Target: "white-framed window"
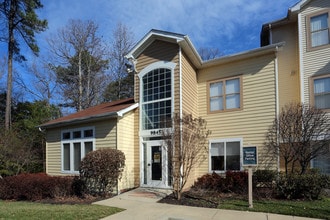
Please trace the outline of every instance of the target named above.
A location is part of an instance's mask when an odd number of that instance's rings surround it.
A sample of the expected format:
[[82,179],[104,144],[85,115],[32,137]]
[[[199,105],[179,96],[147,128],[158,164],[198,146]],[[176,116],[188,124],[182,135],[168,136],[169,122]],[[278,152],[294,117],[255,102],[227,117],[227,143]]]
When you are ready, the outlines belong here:
[[152,70],[145,74],[142,78],[142,98],[141,102],[142,106],[142,130],[151,130],[155,129],[164,128],[166,120],[171,119],[172,105],[172,70],[168,68],[158,68]]
[[212,172],[225,172],[229,170],[237,171],[241,169],[242,160],[241,162],[242,143],[242,139],[240,138],[232,138],[230,139],[218,139],[210,140],[209,143],[209,171]]
[[85,157],[86,154],[94,150],[95,150],[95,127],[83,127],[85,128],[80,128],[67,130],[63,130],[61,133],[61,162],[62,172],[71,173],[78,173],[81,160]]
[[312,102],[315,107],[319,109],[326,109],[324,110],[330,109],[330,76],[328,73],[328,75],[317,77],[313,77],[312,80]]
[[307,17],[308,31],[308,39],[309,37],[308,44],[308,49],[312,49],[330,44],[329,22],[329,11],[327,10],[317,13],[318,14],[313,14]]
[[242,103],[241,96],[242,98],[241,89],[241,77],[234,77],[236,78],[231,78],[213,81],[209,82],[208,90],[209,100],[209,112],[215,112],[227,110],[236,110],[241,108],[242,107]]

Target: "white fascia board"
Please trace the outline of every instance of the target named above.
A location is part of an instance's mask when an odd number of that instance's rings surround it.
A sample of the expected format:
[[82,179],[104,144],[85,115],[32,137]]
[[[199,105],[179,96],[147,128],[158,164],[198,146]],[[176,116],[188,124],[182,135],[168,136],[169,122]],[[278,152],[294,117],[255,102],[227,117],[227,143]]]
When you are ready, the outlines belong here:
[[300,1],[290,8],[289,10],[292,12],[300,11],[301,8],[309,2],[311,1],[309,0],[302,0]]
[[127,113],[128,112],[129,112],[134,109],[136,109],[139,105],[139,103],[136,103],[128,107],[117,112],[117,114],[119,117],[123,117],[123,115]]

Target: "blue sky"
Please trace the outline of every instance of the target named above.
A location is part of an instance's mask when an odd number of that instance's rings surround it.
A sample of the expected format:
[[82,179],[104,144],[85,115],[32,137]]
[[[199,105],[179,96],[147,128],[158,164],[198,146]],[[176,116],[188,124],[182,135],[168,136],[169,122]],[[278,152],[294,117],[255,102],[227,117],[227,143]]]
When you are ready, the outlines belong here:
[[[193,44],[197,49],[201,47],[218,48],[222,54],[227,55],[237,53],[259,47],[260,45],[260,32],[262,24],[283,18],[287,15],[288,8],[292,7],[299,0],[41,0],[45,8],[38,11],[40,18],[47,19],[49,24],[49,28],[37,37],[41,52],[40,55],[47,54],[47,45],[45,39],[67,24],[70,19],[92,20],[99,25],[100,33],[104,39],[110,41],[113,29],[119,21],[129,27],[132,31],[137,42],[139,40],[152,29],[156,29],[188,35]],[[0,58],[6,53],[4,47],[6,45],[0,43]],[[0,76],[0,86],[4,88],[6,76]],[[20,68],[16,63],[15,68]],[[24,75],[24,70],[19,71]]]
[[259,47],[259,35],[262,24],[285,17],[289,8],[293,6],[298,0],[69,0],[43,0],[44,7],[40,12],[40,16],[47,19],[49,23],[49,29],[40,37],[43,38],[53,33],[59,28],[64,26],[69,19],[87,19],[94,20],[99,26],[102,34],[105,38],[110,37],[113,29],[118,22],[121,22],[127,26],[130,27],[135,36],[136,40],[140,40],[150,29],[158,29],[183,34],[187,34],[197,49],[200,47],[215,47],[225,54],[231,54]]

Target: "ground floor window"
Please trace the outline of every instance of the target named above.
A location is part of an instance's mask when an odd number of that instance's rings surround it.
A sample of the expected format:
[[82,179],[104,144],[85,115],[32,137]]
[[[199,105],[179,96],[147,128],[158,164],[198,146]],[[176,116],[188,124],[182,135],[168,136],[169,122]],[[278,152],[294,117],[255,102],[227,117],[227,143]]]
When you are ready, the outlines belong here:
[[312,167],[318,169],[322,173],[330,175],[330,151],[326,154],[324,154],[319,156],[312,160]]
[[86,154],[94,150],[95,148],[94,132],[94,128],[82,128],[80,129],[68,130],[62,131],[62,139],[61,143],[62,149],[62,171],[65,172],[75,173],[79,171],[80,162],[84,158]]
[[210,140],[209,147],[209,168],[210,172],[224,172],[228,170],[240,170],[241,168],[241,143],[242,143],[241,139],[220,139],[216,140]]

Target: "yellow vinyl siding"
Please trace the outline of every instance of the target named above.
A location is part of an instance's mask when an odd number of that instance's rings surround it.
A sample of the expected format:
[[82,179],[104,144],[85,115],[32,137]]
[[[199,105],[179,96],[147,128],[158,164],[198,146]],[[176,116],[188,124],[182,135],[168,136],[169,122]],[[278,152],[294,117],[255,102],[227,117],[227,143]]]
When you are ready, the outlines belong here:
[[290,102],[300,102],[300,85],[299,62],[298,37],[298,27],[296,22],[294,22],[284,26],[276,27],[272,29],[273,43],[286,42],[285,46],[278,52],[278,75],[279,97],[279,104],[280,109]]
[[137,136],[137,130],[135,130],[135,113],[136,112],[132,111],[126,114],[125,114],[123,118],[119,118],[117,125],[118,133],[118,143],[117,148],[125,154],[125,169],[124,169],[121,181],[119,183],[119,191],[132,188],[138,186],[139,178],[139,148],[137,144],[136,146],[135,140],[135,136]]
[[[265,153],[263,146],[265,139],[265,135],[275,116],[276,105],[275,90],[275,68],[274,55],[270,55],[246,60],[206,69],[199,72],[198,77],[199,84],[198,87],[199,112],[201,117],[207,120],[207,126],[212,132],[208,139],[243,138],[243,146],[257,146],[259,151],[259,158],[263,164],[266,161],[262,157]],[[208,114],[207,109],[208,102],[207,98],[208,88],[208,81],[236,76],[241,75],[242,90],[240,95],[243,95],[243,105],[241,110]],[[209,161],[207,154],[207,159],[199,168],[199,176],[209,171]],[[272,166],[277,165],[273,163]]]
[[306,20],[308,15],[322,11],[327,8],[330,9],[330,1],[326,0],[315,0],[305,5],[301,12],[302,19],[301,23],[303,34],[301,39],[303,48],[302,47],[303,54],[302,54],[304,74],[304,94],[305,98],[304,103],[310,103],[310,77],[314,75],[320,75],[330,73],[330,65],[329,61],[330,47],[320,49],[316,49],[312,51],[307,51],[307,34],[309,34],[309,31],[306,26],[307,22]]
[[46,137],[47,141],[46,146],[46,173],[50,174],[51,175],[61,175],[61,130],[59,129],[53,129],[48,131],[47,132]]
[[46,172],[50,175],[68,175],[61,172],[61,165],[62,161],[61,154],[61,134],[62,130],[74,129],[76,128],[91,127],[91,126],[95,127],[95,145],[96,149],[104,148],[109,147],[116,148],[116,119],[107,119],[109,120],[96,121],[93,123],[86,123],[78,125],[72,126],[64,126],[60,128],[48,129],[47,132],[46,157]]
[[[179,58],[178,54],[179,52],[179,48],[177,44],[170,43],[157,40],[150,45],[144,51],[137,59],[137,63],[136,68],[138,73],[146,67],[153,63],[160,61],[169,61],[178,64],[179,62]],[[177,110],[179,109],[179,65],[176,65],[174,72],[174,94],[171,95],[174,97],[174,109]],[[135,80],[135,101],[139,103],[139,97],[140,89],[139,91],[140,84],[140,80],[136,75]]]
[[192,113],[193,117],[197,117],[198,116],[197,105],[197,74],[193,66],[189,61],[186,55],[183,53],[181,58],[182,64],[182,105],[183,111],[187,113]]

